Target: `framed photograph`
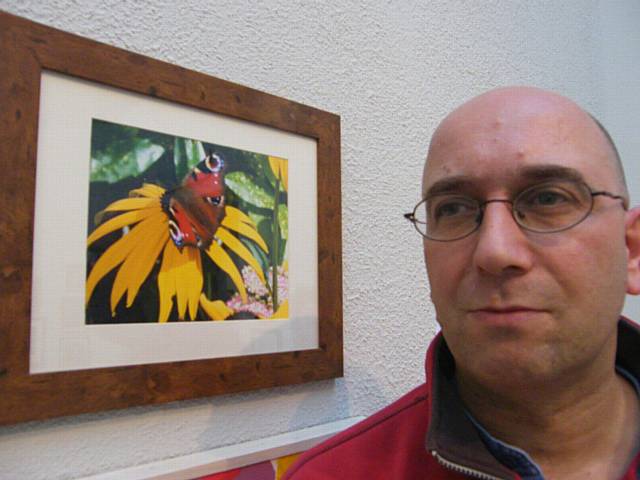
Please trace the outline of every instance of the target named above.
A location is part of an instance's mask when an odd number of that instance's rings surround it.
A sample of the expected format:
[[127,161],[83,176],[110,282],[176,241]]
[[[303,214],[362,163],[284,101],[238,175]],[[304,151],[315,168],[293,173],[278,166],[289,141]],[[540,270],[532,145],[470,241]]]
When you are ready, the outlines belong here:
[[341,204],[340,199],[340,117],[314,108],[43,26],[0,12],[0,47],[7,57],[0,65],[0,120],[0,198],[5,206],[0,212],[0,424],[150,404],[333,378],[342,375]]

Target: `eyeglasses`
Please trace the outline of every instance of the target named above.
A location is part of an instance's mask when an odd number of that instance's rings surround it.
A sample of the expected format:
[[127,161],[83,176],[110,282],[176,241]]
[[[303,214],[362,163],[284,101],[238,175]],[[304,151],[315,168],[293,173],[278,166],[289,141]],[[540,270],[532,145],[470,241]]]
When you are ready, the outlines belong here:
[[518,193],[513,199],[491,199],[480,201],[470,196],[456,193],[441,193],[428,196],[416,205],[413,211],[403,216],[413,223],[418,232],[426,238],[437,241],[452,241],[464,238],[476,231],[481,226],[486,205],[490,203],[511,203],[511,213],[516,223],[524,230],[541,233],[554,233],[572,228],[587,218],[593,209],[594,197],[603,196],[622,201],[623,209],[627,209],[626,198],[606,191],[593,191],[585,182],[569,180],[555,180],[534,185]]

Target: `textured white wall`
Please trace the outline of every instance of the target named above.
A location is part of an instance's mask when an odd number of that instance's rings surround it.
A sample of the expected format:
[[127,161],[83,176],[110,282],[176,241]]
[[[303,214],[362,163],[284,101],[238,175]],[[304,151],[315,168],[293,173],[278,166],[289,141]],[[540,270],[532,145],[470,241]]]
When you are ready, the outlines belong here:
[[[60,419],[0,428],[0,479],[53,479],[78,477],[254,439],[354,415],[370,414],[423,380],[423,351],[437,329],[428,293],[419,237],[401,216],[418,201],[420,173],[430,134],[442,116],[461,101],[486,89],[504,84],[533,84],[565,93],[607,120],[615,120],[618,108],[625,108],[625,119],[618,119],[613,133],[631,154],[633,120],[638,118],[638,102],[632,112],[619,88],[638,94],[638,27],[640,16],[635,0],[602,3],[584,0],[552,1],[508,0],[367,1],[193,1],[152,0],[148,1],[0,0],[0,9],[94,39],[334,112],[342,117],[345,379],[215,398]],[[607,48],[635,56],[635,61],[623,61],[608,54]]]
[[[610,132],[616,143],[624,163],[632,204],[640,205],[640,136],[638,126],[640,119],[640,32],[638,26],[640,19],[640,2],[634,1],[616,1],[599,3],[599,15],[601,19],[598,32],[599,42],[599,63],[603,80],[600,118]],[[623,313],[640,322],[640,296],[628,296]]]

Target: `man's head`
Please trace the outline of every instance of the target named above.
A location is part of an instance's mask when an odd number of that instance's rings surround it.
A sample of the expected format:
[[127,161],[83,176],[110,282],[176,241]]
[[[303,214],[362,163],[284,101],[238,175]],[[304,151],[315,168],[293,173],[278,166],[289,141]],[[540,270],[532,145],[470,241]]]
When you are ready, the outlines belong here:
[[[495,381],[508,370],[511,382],[549,381],[586,368],[612,368],[615,351],[616,325],[627,292],[640,294],[638,210],[625,211],[620,200],[596,195],[591,215],[573,227],[557,233],[537,233],[522,229],[515,221],[509,202],[486,203],[480,227],[467,237],[449,243],[425,239],[424,250],[432,297],[443,332],[462,373],[477,380]],[[579,178],[594,191],[606,191],[627,197],[623,174],[615,148],[606,133],[591,116],[571,101],[554,93],[532,88],[514,87],[490,91],[463,104],[444,119],[432,138],[423,178],[423,197],[442,190],[472,197],[482,202],[489,199],[512,200],[522,191],[541,182]],[[544,202],[550,199],[540,197],[531,201]]]

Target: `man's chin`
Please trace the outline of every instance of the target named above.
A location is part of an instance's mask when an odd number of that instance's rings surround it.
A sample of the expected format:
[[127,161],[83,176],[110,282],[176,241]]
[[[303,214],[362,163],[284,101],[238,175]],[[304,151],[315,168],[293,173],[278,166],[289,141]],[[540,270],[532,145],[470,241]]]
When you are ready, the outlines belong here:
[[551,382],[562,375],[555,355],[549,347],[542,345],[537,345],[526,342],[512,341],[518,339],[511,338],[511,341],[494,342],[492,346],[481,351],[469,352],[457,361],[457,368],[474,377],[474,381],[487,384],[506,385],[513,387],[519,387]]

